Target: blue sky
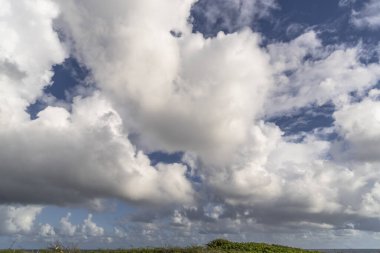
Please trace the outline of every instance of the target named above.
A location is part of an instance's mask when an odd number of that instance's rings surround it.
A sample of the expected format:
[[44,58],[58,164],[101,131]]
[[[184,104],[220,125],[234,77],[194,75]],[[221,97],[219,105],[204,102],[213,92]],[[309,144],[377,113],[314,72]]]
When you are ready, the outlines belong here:
[[0,37],[9,39],[0,41],[0,172],[0,248],[34,248],[45,247],[56,241],[83,248],[108,248],[202,244],[219,237],[240,241],[257,241],[309,248],[378,248],[380,236],[380,154],[378,148],[380,144],[380,67],[379,56],[380,4],[374,0],[167,0],[157,2],[148,0],[78,1],[41,0],[29,1],[0,0]]

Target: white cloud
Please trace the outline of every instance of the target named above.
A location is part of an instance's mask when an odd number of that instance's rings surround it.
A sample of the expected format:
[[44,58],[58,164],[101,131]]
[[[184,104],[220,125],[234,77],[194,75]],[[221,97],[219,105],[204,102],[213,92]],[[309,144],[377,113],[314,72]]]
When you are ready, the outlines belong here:
[[[201,34],[192,34],[189,25],[173,22],[178,19],[186,20],[189,14],[190,2],[183,8],[184,3],[176,1],[164,1],[165,9],[152,15],[134,15],[130,17],[125,13],[110,16],[106,10],[102,10],[95,4],[81,3],[81,8],[70,9],[65,3],[63,16],[67,29],[73,37],[78,54],[92,70],[97,82],[123,118],[125,128],[139,134],[138,143],[146,150],[164,150],[170,152],[181,150],[193,151],[199,154],[205,159],[216,162],[222,159],[228,159],[230,154],[247,136],[250,122],[254,121],[261,109],[264,97],[271,84],[271,69],[268,63],[269,59],[266,53],[259,46],[260,37],[249,30],[244,30],[235,34],[225,35],[221,33],[214,39],[204,39]],[[142,1],[133,5],[137,13],[141,10],[148,11],[152,7],[146,2]],[[89,29],[95,21],[107,27],[101,34]],[[168,32],[175,27],[182,31],[182,38],[175,38]],[[128,2],[119,2],[114,8],[127,10],[132,8]],[[82,15],[79,11],[98,13],[96,20],[91,16]],[[174,20],[168,20],[165,16],[174,16]],[[122,70],[127,70],[129,74],[120,74]],[[100,57],[97,52],[103,52]],[[121,27],[120,20],[124,20]]]
[[[70,220],[71,216],[72,216],[70,212],[65,216],[60,219],[60,227],[58,230],[58,235],[71,241],[78,241],[78,238],[81,238],[86,241],[92,240],[94,237],[107,240],[107,236],[106,236],[104,228],[100,226],[93,221],[93,216],[90,212],[87,217],[84,219],[82,223],[78,224],[73,224]],[[48,232],[55,231],[50,225],[44,228]]]
[[96,223],[92,221],[92,214],[89,214],[87,218],[85,219],[81,228],[81,230],[82,236],[89,237],[87,236],[95,237],[102,236],[104,233],[104,229],[96,224]]
[[354,11],[352,15],[352,20],[353,24],[360,28],[367,27],[372,29],[376,29],[379,28],[380,24],[380,15],[379,13],[380,9],[380,5],[379,1],[373,0],[371,0],[365,4],[363,8],[358,11]]
[[[287,43],[274,43],[262,49],[260,35],[246,29],[228,35],[220,33],[215,37],[207,39],[200,34],[194,34],[187,21],[193,1],[169,0],[157,2],[142,0],[135,1],[85,1],[39,1],[32,5],[27,1],[12,2],[6,0],[0,14],[0,35],[10,39],[0,41],[0,104],[0,202],[39,203],[93,206],[100,208],[103,199],[114,198],[131,203],[150,203],[154,213],[156,205],[166,205],[168,209],[154,215],[158,219],[164,216],[172,230],[188,236],[197,231],[208,233],[260,230],[283,229],[308,228],[318,230],[347,227],[349,223],[364,230],[370,228],[367,223],[378,215],[379,195],[378,173],[380,136],[378,90],[373,89],[361,102],[351,103],[349,93],[358,92],[362,97],[380,78],[379,63],[364,64],[360,60],[362,46],[348,48],[343,45],[325,47],[315,32],[310,31]],[[99,90],[86,97],[75,97],[70,110],[52,105],[39,112],[37,120],[31,120],[24,109],[36,99],[50,82],[52,65],[61,63],[66,56],[64,46],[91,70]],[[341,137],[335,141],[321,140],[312,133],[304,134],[300,141],[294,142],[294,136],[286,137],[277,126],[263,121],[264,117],[286,113],[315,104],[320,105],[332,101],[336,107],[334,131]],[[68,238],[80,235],[84,238],[101,237],[107,242],[107,232],[94,222],[91,214],[80,224],[72,224],[70,213],[60,219],[60,228],[55,228],[48,224],[41,225],[39,233],[42,237],[61,235]],[[4,234],[29,233],[40,207],[4,207],[0,207],[0,230]],[[201,176],[196,193],[186,174],[187,167],[181,164],[159,164],[153,167],[146,153],[151,151],[186,152],[185,161],[192,166],[191,176]],[[152,217],[152,222],[141,225],[141,234],[151,241],[162,230]],[[72,44],[61,46],[51,23],[62,11],[56,23]],[[137,234],[115,228],[114,237],[125,238],[127,232],[131,239]],[[230,5],[254,6],[263,1],[232,1]],[[239,22],[245,23],[256,15],[243,12]],[[181,36],[171,36],[173,30],[180,32]],[[185,205],[181,209],[172,203]],[[30,37],[34,43],[26,43]],[[201,228],[201,221],[207,224]]]
[[322,47],[322,43],[315,31],[308,31],[291,41],[287,43],[281,42],[270,44],[268,46],[268,50],[271,56],[271,62],[275,69],[276,73],[280,73],[286,71],[293,71],[300,67],[304,62],[304,58],[309,55],[313,55],[318,54]]
[[57,17],[59,11],[57,6],[49,1],[39,0],[32,3],[28,1],[5,1],[1,4],[9,7],[0,16],[0,36],[7,39],[0,42],[0,80],[0,98],[2,102],[0,106],[0,120],[2,127],[11,126],[19,121],[29,118],[28,114],[24,112],[26,106],[33,102],[42,92],[42,88],[49,84],[52,74],[51,70],[51,65],[62,62],[66,54],[59,42],[57,34],[53,31],[52,24],[53,18]]
[[[371,191],[367,181],[378,180],[376,176],[366,177],[352,165],[331,159],[331,154],[336,147],[328,141],[320,140],[311,133],[298,143],[284,137],[277,126],[260,121],[264,115],[269,116],[285,113],[315,104],[320,105],[332,101],[338,109],[350,102],[349,93],[356,91],[363,94],[380,79],[380,68],[378,63],[365,64],[360,61],[362,47],[339,45],[324,47],[316,32],[310,31],[287,43],[275,43],[268,46],[267,51],[260,47],[260,36],[249,30],[242,30],[236,33],[227,35],[220,33],[215,37],[206,39],[200,34],[192,34],[190,26],[183,23],[176,24],[173,20],[186,20],[191,3],[185,6],[176,1],[164,2],[166,9],[151,15],[124,15],[121,10],[135,9],[137,13],[150,9],[150,3],[143,1],[133,5],[129,3],[114,2],[103,10],[96,4],[81,2],[79,9],[68,3],[63,4],[62,28],[72,36],[77,55],[91,70],[104,95],[104,99],[112,102],[111,106],[121,117],[123,130],[137,135],[136,144],[144,150],[183,151],[187,153],[186,160],[199,167],[195,173],[200,173],[202,180],[202,193],[207,197],[220,199],[216,205],[225,204],[223,215],[216,213],[207,218],[214,219],[220,215],[228,217],[234,209],[240,207],[253,208],[252,222],[269,226],[274,222],[288,226],[329,228],[342,226],[342,220],[351,221],[350,214],[363,219],[369,216],[361,212],[363,197]],[[193,224],[180,212],[176,212],[171,219],[173,225]],[[142,233],[150,236],[156,229],[154,224]],[[239,221],[231,219],[231,232],[239,226]],[[180,37],[174,37],[169,33],[173,29],[183,32]],[[178,9],[173,19],[164,18]],[[119,10],[113,15],[109,15],[111,7]],[[97,13],[96,18],[82,13]],[[100,31],[88,27],[104,27]],[[344,217],[334,221],[342,212]],[[99,26],[88,26],[95,23]]]
[[[38,120],[21,122],[11,129],[6,128],[0,129],[2,172],[0,189],[9,194],[1,196],[0,201],[38,202],[59,203],[83,203],[106,197],[117,197],[124,200],[145,201],[158,203],[189,202],[192,198],[192,192],[191,185],[184,176],[185,167],[179,164],[151,166],[149,160],[141,151],[137,151],[121,131],[121,120],[118,115],[99,94],[85,99],[76,99],[73,105],[73,110],[71,114],[63,108],[48,107],[38,114]],[[25,154],[19,158],[20,153]]]
[[262,125],[252,127],[250,136],[246,146],[240,147],[240,152],[236,154],[235,159],[229,165],[207,171],[209,184],[216,189],[227,202],[233,203],[257,201],[263,200],[266,201],[270,198],[272,199],[279,194],[278,176],[268,171],[263,166],[267,163],[268,155],[274,148],[281,138],[281,133],[277,127],[260,124]]
[[267,213],[274,209],[279,208],[284,212],[314,213],[333,212],[341,212],[341,204],[334,189],[335,182],[334,174],[340,172],[326,160],[325,155],[329,148],[329,142],[320,141],[310,136],[300,143],[287,142],[281,138],[281,133],[277,127],[268,125],[262,125],[252,129],[251,141],[244,147],[231,165],[213,170],[209,169],[207,179],[209,184],[219,196],[223,198],[228,204],[254,206],[258,209],[268,209]]
[[[359,103],[348,104],[341,109],[335,112],[334,115],[336,122],[335,123],[340,133],[344,138],[335,146],[337,154],[335,155],[341,160],[350,160],[373,163],[376,162],[380,162],[380,154],[377,147],[380,145],[380,102],[369,98],[367,98]],[[371,93],[375,93],[373,89]]]
[[66,216],[61,218],[60,221],[60,234],[64,235],[65,236],[74,236],[78,228],[78,226],[71,223],[69,220],[71,216],[71,213],[68,213]]
[[152,202],[157,203],[192,202],[192,187],[185,177],[185,167],[179,164],[151,166],[148,157],[142,152],[136,149],[128,140],[128,132],[122,130],[123,122],[119,115],[99,92],[85,99],[76,98],[70,112],[63,108],[50,106],[38,113],[38,119],[31,121],[29,116],[25,111],[27,106],[35,100],[42,92],[43,87],[49,84],[52,75],[51,66],[62,62],[66,54],[52,26],[53,20],[59,13],[58,6],[50,1],[41,0],[32,4],[28,1],[6,2],[8,7],[0,18],[0,32],[4,38],[10,38],[0,42],[1,53],[0,64],[4,71],[0,72],[0,98],[2,102],[0,106],[0,158],[2,162],[0,166],[0,189],[4,194],[0,194],[0,202],[67,204],[92,204],[102,198],[114,197],[129,201]]
[[50,238],[55,236],[56,234],[54,227],[52,225],[45,223],[47,224],[42,224],[40,227],[40,233],[39,231],[40,236],[45,237],[46,237]]
[[273,115],[290,112],[297,109],[315,104],[319,106],[332,101],[337,107],[348,102],[350,92],[357,92],[364,95],[365,90],[376,84],[380,77],[380,66],[378,63],[364,64],[360,60],[363,49],[359,43],[356,47],[347,47],[343,45],[337,45],[326,47],[322,47],[322,42],[318,38],[315,32],[311,31],[300,36],[289,43],[277,43],[269,45],[268,47],[276,73],[276,86],[266,104],[266,114]]
[[40,213],[43,208],[36,206],[14,206],[0,205],[0,235],[24,234],[32,231],[36,217]]

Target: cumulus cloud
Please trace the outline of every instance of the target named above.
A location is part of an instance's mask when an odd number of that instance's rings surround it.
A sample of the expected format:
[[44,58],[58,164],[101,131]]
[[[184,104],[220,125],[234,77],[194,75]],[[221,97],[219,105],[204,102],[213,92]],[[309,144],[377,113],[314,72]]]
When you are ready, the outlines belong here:
[[[58,230],[60,236],[73,238],[76,240],[77,238],[75,237],[79,236],[82,238],[87,239],[95,237],[99,237],[103,236],[105,232],[103,228],[97,225],[93,220],[93,216],[92,214],[88,214],[87,218],[83,220],[82,224],[73,224],[70,220],[72,214],[71,213],[67,213],[67,215],[61,218],[59,224],[60,222],[60,226]],[[43,228],[48,231],[52,229],[51,225],[47,224],[47,226]]]
[[[21,122],[11,129],[2,129],[0,137],[3,148],[1,154],[2,166],[1,189],[0,200],[4,202],[16,201],[23,202],[64,204],[69,203],[80,203],[84,201],[95,202],[98,198],[117,197],[125,200],[138,201],[164,202],[191,201],[192,188],[184,176],[185,167],[179,164],[151,166],[149,160],[141,151],[137,151],[131,144],[126,136],[120,132],[121,120],[116,112],[98,95],[84,99],[75,99],[72,114],[62,108],[48,107],[37,115],[38,119],[31,121]],[[166,184],[162,184],[162,180],[168,180]],[[19,154],[25,154],[20,159]]]
[[43,237],[47,237],[50,238],[55,236],[56,234],[54,227],[49,224],[43,224],[40,226],[40,230],[39,235]]
[[[275,115],[282,113],[291,113],[299,109],[313,105],[319,106],[332,102],[338,111],[334,114],[336,132],[342,137],[341,141],[333,142],[319,139],[318,135],[312,133],[303,135],[301,141],[283,136],[283,132],[275,125],[262,122],[251,123],[245,142],[240,144],[237,152],[233,153],[230,160],[226,161],[221,165],[211,165],[203,158],[200,165],[206,189],[216,195],[218,200],[227,205],[225,209],[225,217],[236,217],[235,207],[241,208],[240,214],[253,208],[254,215],[245,218],[251,217],[259,224],[281,224],[286,227],[304,227],[308,225],[336,228],[344,226],[344,222],[358,222],[369,217],[363,210],[368,202],[374,203],[376,196],[373,183],[378,180],[377,173],[371,172],[377,165],[369,165],[371,152],[364,149],[365,145],[375,147],[376,141],[372,144],[364,143],[355,148],[355,144],[345,132],[343,114],[357,122],[369,122],[360,126],[363,133],[357,136],[364,136],[372,131],[363,134],[369,128],[376,129],[376,107],[372,104],[364,108],[362,113],[346,109],[351,108],[352,92],[356,92],[360,96],[366,96],[367,89],[376,84],[379,78],[379,67],[377,63],[365,64],[360,61],[360,47],[347,48],[343,45],[336,45],[325,48],[315,32],[310,31],[287,43],[275,43],[268,46],[276,85],[272,88],[266,101],[264,114]],[[186,156],[188,164],[197,164],[196,159]],[[358,170],[364,161],[367,162],[367,170]],[[364,156],[361,161],[354,158],[362,153]],[[369,91],[372,97],[376,97],[376,90]],[[359,161],[354,165],[348,162],[353,159]],[[377,150],[374,149],[373,157],[378,157]],[[365,105],[365,100],[360,103],[360,107]],[[368,140],[377,140],[371,135]],[[356,127],[356,132],[361,129]],[[344,186],[349,184],[351,188]]]
[[[50,83],[50,79],[53,73],[50,70],[52,65],[59,63],[63,60],[66,55],[65,51],[59,42],[57,34],[53,31],[52,24],[53,18],[57,17],[59,10],[57,6],[49,1],[40,0],[33,3],[26,1],[20,1],[16,3],[12,1],[2,1],[4,7],[0,15],[0,36],[7,39],[0,42],[0,47],[1,51],[0,58],[0,84],[0,98],[2,102],[0,106],[0,120],[3,125],[10,127],[20,121],[28,118],[28,115],[24,112],[25,108],[37,98],[42,92],[42,88]],[[43,48],[39,45],[45,45]],[[34,36],[38,34],[41,36]]]
[[379,152],[377,147],[380,143],[380,134],[379,130],[380,118],[380,103],[376,100],[369,98],[367,98],[359,103],[355,103],[347,105],[333,114],[336,120],[336,124],[341,134],[344,138],[342,142],[338,142],[340,150],[339,154],[341,155],[340,159],[350,160],[374,163],[380,162]]
[[32,231],[34,224],[34,222],[38,214],[42,211],[42,207],[34,206],[16,206],[0,205],[0,235],[24,234]]
[[[248,29],[235,29],[268,12],[275,2],[253,1],[207,2],[214,11],[207,14],[212,23],[223,8],[238,12],[239,16],[233,19],[224,18],[226,30],[238,32],[227,34],[221,32],[209,38],[192,31],[189,15],[198,8],[193,0],[135,1],[108,1],[106,7],[103,1],[54,1],[41,0],[32,5],[26,1],[4,1],[4,7],[0,12],[0,34],[11,39],[0,41],[0,144],[0,203],[29,203],[99,207],[104,199],[117,199],[129,203],[150,204],[152,208],[135,218],[135,227],[115,227],[113,238],[109,238],[104,228],[95,223],[91,214],[80,224],[72,223],[70,213],[61,218],[57,229],[49,224],[40,225],[39,234],[43,237],[59,235],[66,237],[102,237],[104,241],[136,237],[138,233],[148,240],[160,240],[161,225],[171,229],[163,237],[177,233],[184,237],[199,234],[236,234],[242,231],[275,232],[334,229],[346,231],[356,229],[378,231],[380,227],[377,217],[380,203],[379,176],[377,170],[379,163],[379,91],[373,88],[380,78],[380,67],[377,62],[362,63],[362,46],[333,45],[326,47],[315,31],[309,31],[289,42],[275,42],[263,48],[260,35]],[[90,70],[96,86],[92,94],[74,97],[69,110],[50,103],[33,121],[24,109],[42,95],[45,86],[50,84],[52,65],[62,63],[68,54],[65,48]],[[311,132],[288,136],[275,124],[266,122],[267,118],[291,113],[305,107],[321,106],[327,103],[334,104],[333,126],[319,132],[334,132],[339,139],[320,138],[321,133]],[[3,234],[30,232],[40,207],[4,207],[0,211],[4,222],[0,227]],[[152,165],[147,154],[152,151],[185,153],[182,163]],[[58,30],[69,39],[60,42],[53,26]],[[29,38],[34,39],[32,44],[26,44]]]
[[[132,6],[130,2],[113,2],[113,8],[127,11],[110,15],[107,11],[95,4],[84,2],[80,4],[81,8],[72,8],[69,3],[64,5],[63,26],[73,37],[79,56],[92,69],[97,82],[113,103],[124,120],[126,127],[139,135],[138,142],[145,150],[161,150],[172,152],[180,150],[197,152],[204,158],[214,162],[227,157],[245,138],[249,130],[247,126],[253,121],[260,110],[266,93],[271,85],[269,58],[259,46],[260,37],[248,30],[228,35],[221,33],[214,39],[206,39],[200,34],[192,34],[189,24],[184,23],[187,19],[191,2],[167,1],[161,11],[153,14],[137,15],[127,15]],[[88,29],[93,22],[98,22],[107,27],[100,35]],[[138,13],[140,10],[149,11],[151,3],[142,2],[132,4]],[[169,32],[173,29],[178,29],[183,33],[180,38],[173,37]],[[94,12],[98,13],[96,20],[91,16],[82,15],[82,9],[90,13]],[[124,21],[121,28],[120,19]],[[120,73],[124,70],[128,71],[124,74]],[[181,23],[176,20],[186,20]],[[101,50],[102,56],[97,55]]]
[[77,230],[77,225],[72,224],[69,219],[70,219],[71,215],[71,213],[68,213],[66,216],[61,218],[60,221],[60,234],[67,236],[74,236]]
[[92,214],[89,214],[87,218],[84,221],[83,225],[81,229],[82,235],[86,236],[84,237],[90,236],[94,237],[101,236],[104,234],[104,229],[96,224],[96,223],[92,221]]
[[[185,167],[179,164],[151,166],[149,160],[145,154],[134,147],[128,140],[128,133],[122,131],[122,119],[103,96],[97,93],[87,98],[75,97],[71,112],[61,107],[49,106],[38,114],[37,119],[32,121],[25,111],[27,106],[41,94],[44,86],[49,85],[52,74],[50,65],[62,62],[66,54],[58,39],[57,33],[53,30],[52,23],[59,13],[57,5],[49,1],[36,1],[37,3],[5,1],[7,7],[1,17],[0,30],[3,36],[10,39],[0,42],[2,66],[5,71],[0,73],[0,84],[2,102],[0,106],[0,157],[1,185],[0,202],[43,203],[63,205],[77,203],[99,203],[99,199],[110,197],[133,201],[139,201],[159,203],[188,202],[192,200],[192,190],[190,184],[185,177]],[[164,185],[161,180],[169,180]]]

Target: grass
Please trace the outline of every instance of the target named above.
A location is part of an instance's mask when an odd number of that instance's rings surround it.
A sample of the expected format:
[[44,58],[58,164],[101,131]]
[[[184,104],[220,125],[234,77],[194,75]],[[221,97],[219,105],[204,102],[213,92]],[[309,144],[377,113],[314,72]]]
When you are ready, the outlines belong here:
[[[245,243],[233,242],[223,239],[217,239],[210,242],[205,246],[201,246],[181,248],[171,247],[173,248],[142,248],[124,249],[108,250],[104,249],[96,250],[81,250],[74,248],[66,248],[62,246],[62,244],[58,243],[46,249],[39,250],[38,253],[103,253],[107,252],[114,253],[321,253],[317,251],[310,251],[297,248],[288,247],[279,245],[273,245],[262,243],[257,243],[251,242]],[[0,253],[23,253],[23,250],[17,250],[10,249],[6,250],[0,250]]]

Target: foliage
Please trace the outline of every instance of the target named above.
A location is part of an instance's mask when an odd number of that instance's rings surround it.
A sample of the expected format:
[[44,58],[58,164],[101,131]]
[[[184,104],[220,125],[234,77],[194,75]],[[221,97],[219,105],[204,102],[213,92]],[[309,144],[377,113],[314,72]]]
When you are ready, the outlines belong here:
[[[249,253],[317,253],[317,251],[309,251],[301,249],[277,245],[271,245],[263,243],[255,243],[251,242],[245,243],[233,242],[223,239],[216,239],[206,244],[206,247],[196,246],[197,247],[178,248],[174,247],[162,248],[144,248],[122,249],[104,250],[106,249],[92,250],[80,250],[75,247],[64,247],[61,243],[57,242],[46,249],[39,250],[33,252],[46,253],[81,253],[79,252],[88,253],[151,253]],[[9,249],[10,250],[0,250],[0,253],[23,253],[26,251]]]
[[3,249],[5,250],[0,250],[0,253],[23,253],[23,251],[21,250],[7,249]]
[[215,239],[207,244],[207,249],[217,249],[226,252],[241,252],[264,253],[294,253],[313,252],[301,249],[289,247],[278,245],[272,245],[263,243],[245,242],[247,243],[237,242],[233,242],[223,239]]

